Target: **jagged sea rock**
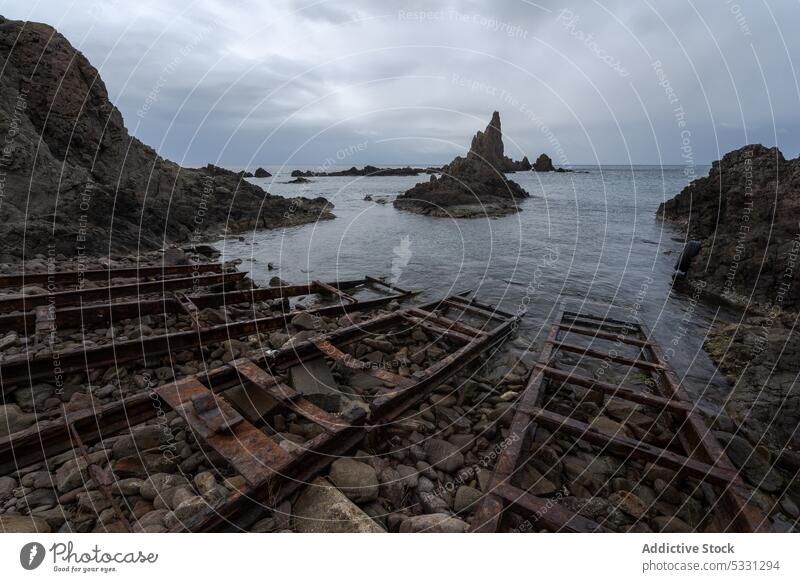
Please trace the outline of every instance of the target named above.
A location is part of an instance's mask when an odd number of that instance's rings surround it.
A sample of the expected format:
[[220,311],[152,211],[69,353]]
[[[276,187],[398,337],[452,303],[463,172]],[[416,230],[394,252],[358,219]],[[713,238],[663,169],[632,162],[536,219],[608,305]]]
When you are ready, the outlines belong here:
[[441,177],[432,176],[429,181],[418,184],[394,200],[394,206],[399,209],[437,217],[473,217],[503,215],[519,211],[518,203],[530,195],[517,184],[505,177],[506,166],[499,113],[494,111],[491,121],[483,132],[478,132],[473,139],[470,150],[465,158],[459,157],[443,168]]
[[555,168],[550,157],[543,153],[538,157],[536,161],[533,165],[532,169],[537,172],[550,172],[555,171]]

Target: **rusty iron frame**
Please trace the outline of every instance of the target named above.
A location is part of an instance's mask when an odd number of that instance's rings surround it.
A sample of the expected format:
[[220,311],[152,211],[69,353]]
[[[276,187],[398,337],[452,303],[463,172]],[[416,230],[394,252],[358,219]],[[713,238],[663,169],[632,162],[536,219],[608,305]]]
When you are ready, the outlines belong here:
[[[65,329],[77,328],[100,324],[108,324],[116,320],[135,318],[147,315],[158,315],[178,313],[186,313],[181,296],[190,300],[192,304],[200,310],[207,308],[277,299],[287,299],[294,296],[310,294],[329,294],[328,286],[344,291],[373,283],[369,278],[326,283],[322,285],[311,284],[256,288],[245,290],[185,295],[179,291],[154,299],[143,299],[139,301],[127,301],[109,302],[56,309],[45,306],[37,307],[35,311],[6,314],[0,314],[0,329],[23,331],[34,329],[39,323],[38,309],[50,309],[48,326]],[[408,292],[404,290],[399,291],[403,294]]]
[[99,281],[131,277],[142,278],[181,274],[222,273],[226,266],[220,263],[203,263],[199,262],[187,265],[168,265],[132,267],[109,269],[103,269],[64,271],[20,273],[0,274],[0,287],[19,287],[30,284],[45,284],[67,285],[78,284],[82,281]]
[[[513,332],[518,317],[507,313],[487,320],[503,318],[501,323],[466,340],[465,344],[433,365],[407,378],[384,370],[377,369],[338,349],[379,330],[391,329],[398,324],[419,325],[419,314],[426,313],[439,321],[451,321],[436,313],[437,309],[448,306],[447,301],[455,297],[458,303],[464,296],[456,295],[446,299],[402,310],[323,335],[267,356],[261,363],[273,369],[285,368],[322,355],[353,369],[360,370],[395,386],[393,390],[375,399],[370,405],[369,422],[365,424],[364,412],[360,409],[353,413],[356,417],[330,427],[322,426],[327,431],[304,446],[304,452],[293,461],[274,467],[269,471],[273,478],[260,485],[249,486],[180,526],[177,530],[208,531],[219,529],[237,529],[255,521],[263,512],[263,501],[267,498],[272,505],[278,502],[332,462],[336,456],[344,454],[354,447],[367,433],[392,420],[428,396],[432,390],[471,363],[479,356],[500,343]],[[276,387],[274,381],[260,381],[251,373],[242,373],[241,365],[236,365],[237,369],[251,384]],[[436,331],[442,336],[463,342],[464,335],[438,326]],[[315,422],[324,417],[318,413],[305,416]],[[290,388],[278,384],[281,393],[285,395]],[[247,364],[252,372],[254,365]]]
[[[340,455],[352,449],[372,430],[423,400],[436,386],[509,337],[518,318],[511,316],[490,329],[478,330],[466,340],[464,334],[437,326],[435,331],[461,345],[457,350],[431,366],[407,378],[392,374],[381,378],[396,385],[394,391],[372,402],[369,425],[364,410],[355,408],[345,416],[335,416],[323,411],[263,369],[282,369],[308,359],[323,356],[341,359],[343,353],[336,346],[345,346],[380,330],[403,324],[416,327],[420,315],[427,313],[441,325],[450,320],[436,312],[447,305],[444,301],[435,301],[421,306],[397,311],[326,334],[253,360],[240,359],[202,375],[188,377],[95,410],[82,411],[50,420],[0,440],[0,473],[7,473],[69,450],[72,431],[80,430],[84,443],[96,442],[122,432],[155,416],[165,406],[174,409],[189,423],[199,440],[223,455],[246,479],[247,487],[232,494],[221,503],[199,513],[180,528],[198,531],[237,528],[252,521],[262,512],[264,500],[274,503],[308,482]],[[237,414],[225,400],[224,391],[237,386],[264,392],[281,405],[321,426],[323,433],[306,443],[299,454],[290,455],[263,440],[270,438]],[[346,356],[350,364],[360,369],[356,359]],[[237,447],[232,443],[242,441],[254,445]],[[363,307],[364,303],[339,307]]]
[[63,291],[34,295],[17,295],[5,298],[0,298],[0,313],[34,310],[38,306],[52,306],[59,307],[84,304],[83,302],[110,300],[143,295],[221,284],[234,283],[243,279],[248,273],[235,271],[194,277],[175,278],[141,282],[131,284]]
[[[0,393],[9,387],[37,379],[61,377],[65,374],[137,361],[147,364],[173,352],[199,349],[205,345],[222,342],[227,340],[285,328],[292,317],[301,311],[287,311],[279,315],[153,336],[146,336],[136,339],[88,348],[78,348],[61,352],[55,355],[47,354],[32,357],[22,354],[0,360]],[[413,292],[405,291],[403,293],[352,303],[343,303],[303,311],[318,316],[340,315],[371,309],[413,296]],[[288,298],[290,293],[298,295],[305,294],[316,287],[312,286],[306,286],[265,289],[267,291],[278,292],[277,297]],[[205,296],[199,300],[192,296],[193,303],[199,307],[206,304]]]
[[[557,315],[524,390],[515,406],[510,431],[520,437],[501,452],[493,470],[488,493],[480,502],[471,522],[473,532],[498,531],[503,513],[508,506],[524,513],[538,525],[553,531],[598,531],[591,523],[587,524],[581,516],[570,513],[544,516],[529,509],[538,507],[546,500],[513,487],[510,482],[519,465],[523,449],[535,433],[537,424],[546,425],[552,432],[563,431],[577,439],[601,446],[630,458],[642,459],[700,480],[704,486],[714,485],[719,492],[720,504],[737,531],[746,532],[764,531],[768,526],[767,515],[751,501],[752,495],[706,424],[699,409],[691,400],[664,357],[649,329],[637,318],[623,320],[570,309],[564,303]],[[677,434],[685,454],[679,454],[633,439],[601,432],[582,422],[545,410],[542,404],[545,379],[559,380],[561,386],[572,384],[610,396],[651,406],[663,413],[670,413],[681,419]],[[598,359],[609,358],[603,352],[568,343],[558,338],[560,333],[576,333],[594,338],[620,342],[639,351],[640,358],[614,356],[611,361],[646,371],[654,382],[656,394],[638,392],[552,367],[550,363],[559,349]]]
[[[156,416],[158,409],[168,405],[151,390],[111,403],[94,408],[70,413],[66,422],[60,413],[50,420],[42,419],[28,429],[0,438],[0,474],[7,474],[17,468],[29,465],[70,450],[69,439],[69,424],[74,424],[86,442],[92,443],[100,441]],[[305,311],[316,315],[334,315],[367,310],[414,296],[414,292],[403,290],[403,294],[391,295],[350,305],[338,305]],[[223,366],[203,374],[203,383],[212,387],[216,391],[221,391],[237,385],[238,374],[229,366]],[[388,316],[381,316],[363,323],[344,328],[344,335],[352,340],[365,336],[374,325],[375,320],[383,322]],[[233,331],[244,329],[239,326],[232,331],[228,324],[204,330],[210,332],[204,337],[222,341],[234,336]],[[5,385],[13,386],[11,374],[24,374],[27,368],[21,360],[19,369],[0,366],[0,377]],[[197,345],[198,331],[181,332],[179,339],[173,338],[173,347],[177,344],[188,346],[189,340]],[[296,348],[286,348],[270,356],[270,362],[280,361],[285,362],[293,356]],[[288,314],[265,319],[267,323],[285,326],[294,312]],[[80,370],[86,370],[86,353],[80,349],[74,356]],[[61,354],[62,366],[66,364],[70,370],[71,356]],[[252,322],[241,322],[247,330],[258,330],[247,326],[258,324],[260,319]],[[296,347],[316,349],[311,342],[303,342]],[[262,366],[266,361],[266,356],[257,360]],[[140,351],[133,360],[139,360],[143,357]],[[138,346],[139,341],[123,343]],[[117,362],[130,360],[121,357]]]

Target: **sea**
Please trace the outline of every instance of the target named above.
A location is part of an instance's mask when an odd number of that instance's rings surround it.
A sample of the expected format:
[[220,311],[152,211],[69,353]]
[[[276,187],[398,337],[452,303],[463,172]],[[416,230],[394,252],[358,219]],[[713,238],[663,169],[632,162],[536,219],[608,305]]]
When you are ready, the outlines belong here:
[[[681,229],[656,219],[658,205],[676,195],[688,183],[682,166],[573,166],[574,173],[521,172],[507,175],[532,195],[521,203],[522,212],[504,217],[461,219],[432,218],[394,209],[390,200],[428,177],[319,177],[306,184],[289,184],[291,171],[314,167],[266,167],[273,177],[249,180],[275,195],[325,197],[334,205],[335,219],[283,229],[258,231],[226,237],[216,243],[225,260],[242,259],[242,266],[262,285],[275,275],[290,283],[352,279],[367,276],[383,277],[401,287],[420,291],[422,299],[433,299],[449,293],[471,290],[480,301],[495,304],[507,311],[523,313],[518,335],[536,351],[541,345],[562,301],[587,303],[587,309],[596,310],[595,304],[609,304],[638,317],[650,328],[685,388],[706,410],[718,412],[732,389],[702,348],[707,332],[717,321],[731,321],[737,316],[730,308],[711,299],[703,289],[676,278],[674,267],[686,240]],[[697,168],[698,175],[706,175],[708,168]],[[374,202],[385,197],[389,203]]]

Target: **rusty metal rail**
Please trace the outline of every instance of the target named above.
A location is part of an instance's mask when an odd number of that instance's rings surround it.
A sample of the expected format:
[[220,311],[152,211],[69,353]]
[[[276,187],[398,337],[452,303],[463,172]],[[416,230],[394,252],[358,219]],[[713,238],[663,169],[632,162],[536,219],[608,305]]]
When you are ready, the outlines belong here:
[[20,287],[24,285],[70,285],[77,284],[83,281],[109,281],[115,278],[126,278],[133,277],[140,278],[182,274],[223,273],[225,266],[219,263],[195,263],[187,265],[171,265],[149,266],[109,269],[62,271],[56,271],[44,273],[24,273],[0,274],[0,287]]
[[[92,369],[108,367],[137,361],[146,366],[156,363],[166,354],[188,350],[196,351],[203,346],[284,328],[299,311],[291,311],[280,315],[202,328],[147,337],[88,348],[79,348],[58,353],[41,355],[30,358],[24,354],[0,360],[0,390],[35,380],[62,380],[65,374],[75,372],[85,372]],[[407,299],[407,295],[393,295],[351,304],[342,304],[307,310],[303,312],[318,316],[341,315],[376,308],[396,300]]]
[[[436,301],[414,308],[404,309],[319,336],[254,360],[240,359],[202,375],[188,377],[116,403],[39,422],[33,427],[0,439],[0,473],[6,473],[71,450],[70,434],[79,429],[83,443],[91,444],[121,433],[157,415],[160,410],[171,408],[184,418],[201,444],[218,452],[248,482],[245,488],[195,516],[181,527],[193,531],[205,531],[243,528],[255,521],[263,512],[263,502],[276,503],[323,471],[336,457],[353,449],[367,434],[426,398],[438,384],[445,381],[507,338],[514,329],[515,317],[491,317],[472,337],[440,327],[442,337],[452,340],[460,347],[426,369],[406,377],[388,373],[380,378],[395,388],[370,404],[369,422],[363,409],[355,408],[346,414],[333,415],[312,404],[301,392],[282,383],[269,370],[281,370],[306,360],[329,357],[336,361],[346,360],[352,368],[368,370],[368,364],[344,353],[342,348],[382,330],[411,331],[425,313],[442,325],[449,303]],[[260,393],[273,399],[278,405],[320,426],[322,433],[305,443],[298,452],[290,453],[279,447],[266,429],[257,428],[253,416],[237,408],[243,398],[233,398],[227,390],[244,389],[246,402]],[[373,301],[324,309],[350,310],[363,307]]]
[[0,315],[0,330],[12,330],[26,332],[34,329],[40,320],[38,313],[39,308],[48,310],[46,325],[47,329],[71,329],[103,324],[107,325],[119,320],[154,315],[186,313],[185,304],[181,297],[185,297],[199,310],[243,303],[253,303],[266,300],[283,299],[305,294],[329,294],[328,287],[340,290],[347,290],[374,285],[370,279],[348,280],[321,284],[291,285],[214,293],[184,295],[177,290],[174,294],[145,300],[109,302],[57,309],[41,306],[32,311]]
[[53,306],[57,307],[75,305],[80,305],[85,302],[119,299],[124,297],[139,296],[155,293],[187,289],[195,287],[204,287],[217,284],[234,283],[243,279],[247,273],[242,272],[225,273],[141,282],[133,284],[102,287],[33,295],[17,295],[0,299],[0,313],[5,313],[13,311],[27,311],[32,310],[39,306]]
[[[251,484],[243,491],[232,494],[228,499],[196,516],[179,528],[191,531],[233,530],[245,527],[263,514],[263,502],[277,503],[333,461],[336,456],[346,454],[370,431],[395,418],[427,397],[434,388],[451,377],[509,336],[517,319],[513,316],[505,317],[500,324],[490,325],[494,318],[487,319],[487,328],[479,335],[426,369],[406,377],[373,367],[344,352],[340,348],[380,330],[400,331],[412,329],[419,324],[417,314],[426,313],[432,318],[442,320],[437,311],[447,304],[443,301],[437,301],[415,308],[406,309],[324,335],[315,337],[304,343],[268,356],[262,363],[273,369],[281,369],[322,355],[353,369],[360,370],[394,386],[392,390],[371,402],[368,422],[360,408],[353,417],[345,419],[327,416],[323,411],[306,409],[300,413],[306,418],[323,426],[326,432],[302,446],[302,452],[288,461],[281,457],[275,466],[266,467],[261,475],[265,480],[259,484]],[[297,406],[288,387],[279,383],[251,362],[233,364],[245,385],[267,390],[275,397],[275,393]],[[455,332],[443,329],[440,336],[452,339]]]
[[[731,529],[740,532],[758,532],[770,527],[767,516],[752,500],[753,496],[705,423],[701,413],[679,382],[647,327],[637,319],[615,319],[563,306],[553,324],[524,390],[514,408],[510,434],[518,436],[499,455],[491,476],[489,490],[480,503],[471,523],[473,532],[499,531],[504,511],[510,508],[540,527],[553,531],[603,531],[604,527],[581,516],[567,512],[555,502],[558,512],[538,511],[547,500],[513,487],[510,482],[523,461],[523,454],[535,434],[537,425],[607,449],[626,458],[643,460],[664,467],[714,486],[713,502],[717,499],[731,525]],[[663,414],[671,414],[681,420],[677,435],[684,452],[680,454],[627,437],[607,434],[574,419],[546,410],[543,400],[547,381],[558,381],[557,386],[576,385],[608,396],[647,405]],[[590,358],[603,359],[647,372],[656,393],[640,392],[557,369],[552,364],[558,349]],[[570,333],[616,342],[639,351],[639,358],[628,358],[569,343],[558,336]]]

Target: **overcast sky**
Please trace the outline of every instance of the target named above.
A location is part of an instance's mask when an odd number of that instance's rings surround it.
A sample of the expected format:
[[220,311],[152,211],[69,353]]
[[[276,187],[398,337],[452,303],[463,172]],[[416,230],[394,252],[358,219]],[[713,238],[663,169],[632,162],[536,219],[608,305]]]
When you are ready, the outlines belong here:
[[69,0],[0,0],[0,13],[9,18],[47,22],[64,34],[99,70],[130,131],[169,158],[191,166],[212,162],[232,166],[323,164],[328,159],[344,164],[442,163],[463,152],[476,130],[484,128],[493,110],[500,110],[507,153],[516,159],[546,152],[559,164],[606,163],[705,164],[746,143],[777,144],[788,158],[800,151],[800,90],[792,56],[800,57],[800,5],[795,1],[702,0],[665,2],[620,0],[556,2],[503,1],[415,2],[192,0],[173,1]]

